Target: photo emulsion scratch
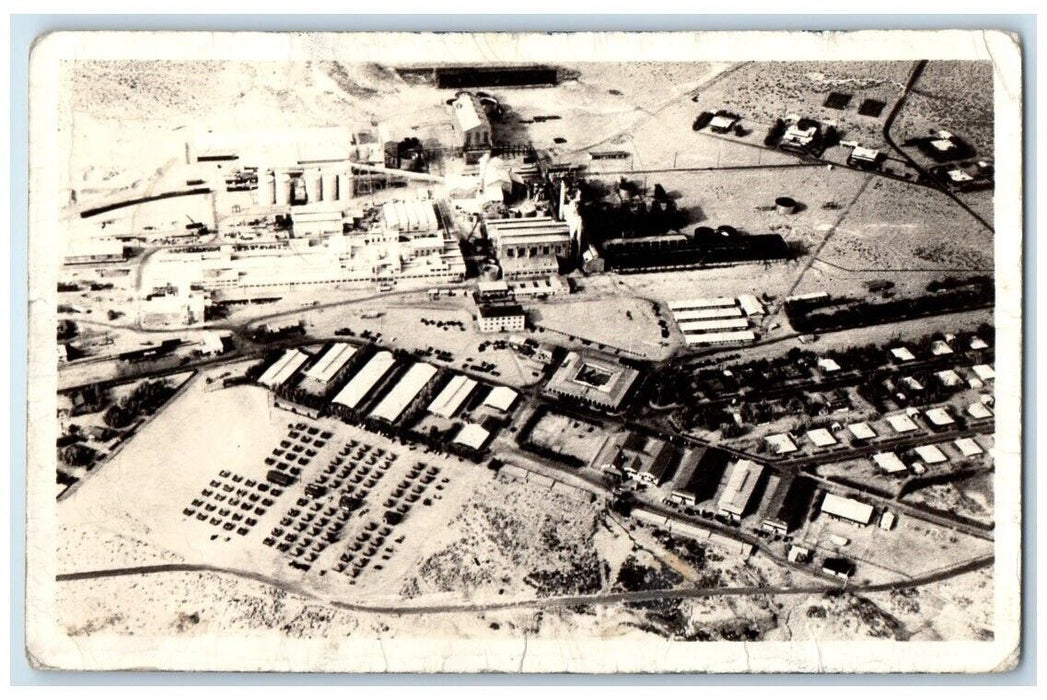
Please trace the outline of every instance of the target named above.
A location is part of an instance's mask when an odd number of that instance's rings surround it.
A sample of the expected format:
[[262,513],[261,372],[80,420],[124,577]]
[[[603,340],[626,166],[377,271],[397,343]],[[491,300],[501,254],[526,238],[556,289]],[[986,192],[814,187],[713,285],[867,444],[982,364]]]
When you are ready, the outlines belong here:
[[1020,657],[1021,329],[1020,46],[1001,32],[890,32],[842,34],[133,34],[52,34],[34,48],[31,79],[30,357],[27,652],[36,668],[394,672],[986,672],[1012,669]]

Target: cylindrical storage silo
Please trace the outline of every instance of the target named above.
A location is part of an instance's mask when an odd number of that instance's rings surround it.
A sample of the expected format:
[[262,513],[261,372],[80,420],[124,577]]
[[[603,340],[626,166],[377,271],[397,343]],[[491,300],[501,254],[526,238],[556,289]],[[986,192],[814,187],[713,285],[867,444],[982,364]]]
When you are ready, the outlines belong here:
[[797,204],[795,200],[790,197],[782,196],[775,199],[775,209],[778,214],[783,215],[790,215],[795,212]]

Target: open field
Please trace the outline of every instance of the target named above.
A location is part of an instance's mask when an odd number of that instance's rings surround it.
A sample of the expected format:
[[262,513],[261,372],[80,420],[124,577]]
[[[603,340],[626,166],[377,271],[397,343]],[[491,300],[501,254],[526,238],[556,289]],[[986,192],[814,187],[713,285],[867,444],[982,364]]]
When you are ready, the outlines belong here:
[[664,359],[671,347],[670,339],[662,339],[657,317],[649,302],[640,299],[619,297],[584,301],[568,301],[546,304],[533,313],[533,324],[542,330],[543,338],[557,344],[589,347],[615,354],[650,359]]
[[772,599],[780,606],[779,627],[766,636],[769,641],[799,641],[854,639],[892,639],[902,641],[979,640],[993,639],[992,620],[993,598],[991,574],[983,570],[917,589],[904,589],[888,593],[852,594],[830,597],[791,598],[777,597]]
[[905,270],[914,269],[957,271],[991,271],[993,266],[991,234],[956,204],[939,192],[878,177],[856,201],[819,256],[820,260],[849,269]]
[[954,513],[978,521],[988,523],[993,521],[994,505],[992,472],[986,472],[976,476],[946,484],[934,485],[916,491],[906,497],[905,501],[925,505],[942,511]]

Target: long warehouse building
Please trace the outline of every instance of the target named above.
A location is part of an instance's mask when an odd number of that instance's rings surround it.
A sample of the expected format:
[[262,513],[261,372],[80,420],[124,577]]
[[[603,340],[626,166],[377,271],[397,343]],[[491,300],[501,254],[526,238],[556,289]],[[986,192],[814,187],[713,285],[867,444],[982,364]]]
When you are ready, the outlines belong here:
[[754,342],[756,338],[755,333],[750,330],[739,331],[706,333],[684,333],[684,340],[687,345],[709,345],[735,343],[750,342]]
[[324,394],[333,384],[337,379],[339,374],[356,353],[357,348],[347,343],[335,343],[330,349],[321,356],[319,360],[303,373],[302,387],[314,393]]
[[379,351],[352,378],[334,398],[333,402],[353,409],[357,408],[361,402],[375,386],[395,365],[395,361],[391,353],[387,351]]
[[283,384],[301,368],[311,356],[297,349],[289,349],[261,375],[258,382],[273,389]]
[[431,413],[449,419],[454,416],[466,399],[478,385],[477,381],[464,375],[459,374],[454,376],[448,384],[429,405],[427,410]]
[[371,417],[393,423],[400,417],[403,412],[419,394],[435,375],[437,371],[436,367],[427,363],[419,362],[412,365],[396,385],[388,392],[371,413]]
[[711,331],[734,330],[740,330],[748,328],[749,322],[747,318],[721,318],[719,319],[713,319],[694,321],[690,321],[679,323],[679,328],[684,334],[693,333],[701,333]]
[[724,318],[737,318],[743,316],[743,310],[737,307],[718,307],[706,309],[694,309],[677,311],[673,312],[674,319],[679,323],[709,319]]

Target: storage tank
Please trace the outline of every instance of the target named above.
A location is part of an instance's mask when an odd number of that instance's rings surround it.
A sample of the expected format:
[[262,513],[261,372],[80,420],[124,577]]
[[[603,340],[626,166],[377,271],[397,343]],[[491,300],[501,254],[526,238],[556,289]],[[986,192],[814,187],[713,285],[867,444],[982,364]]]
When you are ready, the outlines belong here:
[[781,196],[775,199],[775,209],[778,214],[783,215],[791,215],[796,211],[797,203],[793,198],[785,196]]

